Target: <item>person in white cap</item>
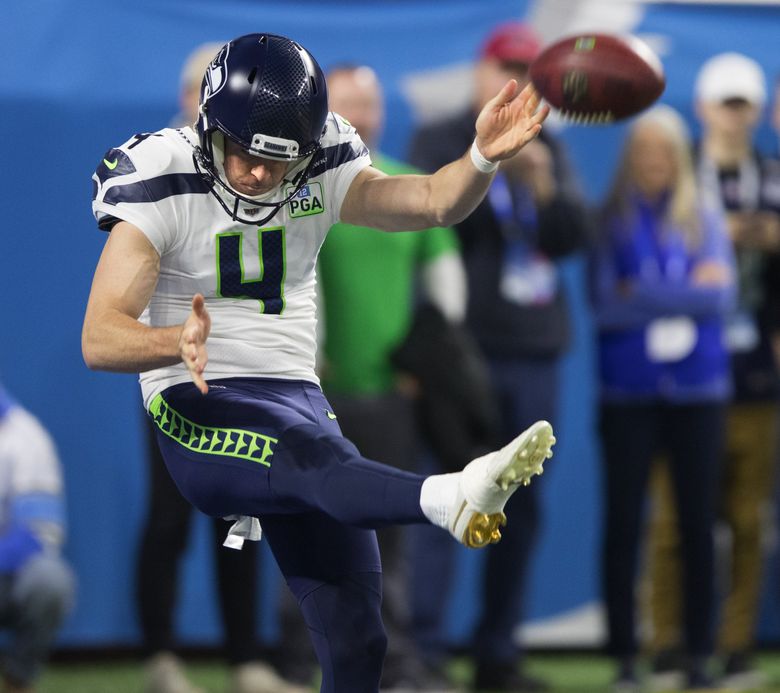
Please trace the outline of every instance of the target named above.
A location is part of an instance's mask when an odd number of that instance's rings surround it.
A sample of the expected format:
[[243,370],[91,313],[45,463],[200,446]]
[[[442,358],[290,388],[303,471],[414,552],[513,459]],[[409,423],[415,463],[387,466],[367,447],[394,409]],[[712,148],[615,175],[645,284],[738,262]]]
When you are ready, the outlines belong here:
[[[773,328],[770,312],[779,299],[770,279],[777,270],[780,247],[780,170],[755,149],[754,136],[762,117],[767,98],[765,74],[758,63],[745,55],[728,51],[712,57],[701,68],[695,84],[695,108],[703,129],[696,155],[698,179],[703,192],[724,209],[735,250],[739,280],[739,303],[727,326],[726,339],[730,353],[735,392],[728,414],[726,452],[721,481],[721,521],[731,535],[729,577],[722,606],[717,646],[723,657],[723,685],[733,690],[760,687],[763,677],[751,663],[759,605],[766,512],[772,500],[776,416],[778,395],[778,369],[771,348]],[[676,667],[673,653],[678,641],[681,606],[668,596],[680,593],[669,583],[680,578],[674,556],[678,542],[669,484],[659,478],[651,551],[653,594],[651,608],[654,631],[652,648],[657,654],[655,671],[667,674]]]
[[709,105],[725,105],[731,107],[746,105],[753,114],[753,125],[760,119],[761,110],[766,102],[766,79],[762,68],[756,61],[740,53],[728,52],[719,54],[708,60],[701,68],[696,81],[695,90],[698,114],[707,125],[707,119],[704,110]]

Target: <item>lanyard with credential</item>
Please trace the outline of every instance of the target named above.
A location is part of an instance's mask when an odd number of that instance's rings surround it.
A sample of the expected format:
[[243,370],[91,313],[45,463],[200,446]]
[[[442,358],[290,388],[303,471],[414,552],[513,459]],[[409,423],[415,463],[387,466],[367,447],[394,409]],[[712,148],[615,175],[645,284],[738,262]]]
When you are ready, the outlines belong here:
[[525,239],[527,244],[533,241],[537,232],[538,218],[535,204],[530,191],[525,185],[518,186],[516,190],[511,191],[505,176],[499,172],[495,177],[488,191],[488,197],[494,213],[498,221],[505,240],[509,241]]
[[488,199],[499,223],[504,243],[504,250],[499,289],[504,299],[520,305],[542,304],[549,303],[554,297],[557,286],[557,274],[555,266],[542,254],[536,250],[535,243],[538,230],[538,219],[536,207],[530,190],[525,186],[518,186],[513,195],[503,174],[497,173],[488,192]]

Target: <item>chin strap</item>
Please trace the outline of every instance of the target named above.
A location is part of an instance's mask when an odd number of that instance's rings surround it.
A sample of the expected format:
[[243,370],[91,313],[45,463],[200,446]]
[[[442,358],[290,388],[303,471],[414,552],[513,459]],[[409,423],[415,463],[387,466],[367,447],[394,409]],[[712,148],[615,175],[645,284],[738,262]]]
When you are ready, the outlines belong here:
[[[208,161],[201,148],[196,145],[193,152],[193,161],[196,170],[208,185],[211,192],[228,215],[235,221],[254,226],[262,226],[272,219],[285,204],[295,197],[308,180],[314,162],[320,150],[319,145],[311,157],[305,168],[296,175],[290,182],[295,186],[292,192],[282,201],[271,203],[261,202],[241,195],[236,192],[221,178]],[[239,207],[242,203],[247,206],[256,208],[260,207],[271,208],[270,213],[260,220],[239,217]],[[231,210],[218,191],[217,186],[223,191],[233,197],[235,201]]]

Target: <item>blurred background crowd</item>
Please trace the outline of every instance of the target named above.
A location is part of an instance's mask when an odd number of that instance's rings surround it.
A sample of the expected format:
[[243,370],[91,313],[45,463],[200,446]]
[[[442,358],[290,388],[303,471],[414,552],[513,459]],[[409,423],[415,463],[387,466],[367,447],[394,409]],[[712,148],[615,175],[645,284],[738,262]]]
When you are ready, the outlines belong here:
[[461,549],[434,527],[381,532],[385,574],[384,615],[390,638],[385,690],[448,690],[447,661],[454,651],[469,654],[474,690],[529,691],[547,688],[524,668],[524,652],[533,648],[604,648],[614,660],[615,690],[636,691],[645,660],[659,690],[715,686],[716,679],[743,690],[763,685],[754,652],[780,642],[780,574],[776,565],[780,295],[780,4],[543,0],[353,2],[137,2],[130,5],[52,0],[14,6],[0,31],[5,78],[0,85],[0,102],[7,131],[1,175],[6,236],[0,260],[4,320],[0,345],[0,464],[0,625],[13,635],[4,672],[9,690],[32,690],[48,651],[132,650],[143,658],[148,693],[192,692],[179,656],[199,648],[224,652],[233,693],[301,691],[316,676],[306,636],[265,545],[234,552],[221,547],[228,524],[192,513],[167,476],[145,421],[135,377],[89,372],[80,357],[80,328],[92,269],[104,240],[90,216],[90,176],[104,152],[135,134],[193,122],[202,73],[223,41],[254,30],[280,33],[303,43],[327,72],[331,109],[349,119],[370,149],[375,166],[391,174],[438,168],[470,147],[475,114],[510,76],[526,82],[528,66],[548,42],[581,31],[638,34],[652,46],[664,64],[668,85],[657,106],[622,124],[583,128],[550,116],[540,138],[502,166],[484,203],[457,228],[393,235],[339,224],[331,230],[319,260],[320,378],[345,434],[366,456],[413,471],[452,471],[541,418],[554,422],[559,443],[545,475],[512,497],[512,522],[501,543],[478,555]]

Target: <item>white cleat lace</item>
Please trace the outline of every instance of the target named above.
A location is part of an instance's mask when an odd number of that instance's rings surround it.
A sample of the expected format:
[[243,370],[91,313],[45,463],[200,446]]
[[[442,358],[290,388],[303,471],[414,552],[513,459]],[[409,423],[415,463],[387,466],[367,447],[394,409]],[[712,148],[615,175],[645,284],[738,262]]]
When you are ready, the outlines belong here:
[[460,474],[457,497],[449,517],[449,530],[458,541],[471,548],[479,548],[501,540],[500,527],[507,524],[503,509],[508,499],[520,485],[528,485],[534,475],[542,474],[544,461],[552,456],[552,447],[556,441],[550,423],[539,420],[502,449],[477,458],[468,464]]

